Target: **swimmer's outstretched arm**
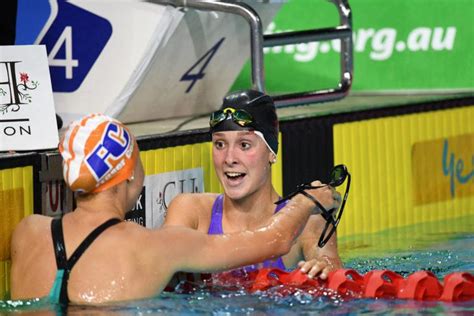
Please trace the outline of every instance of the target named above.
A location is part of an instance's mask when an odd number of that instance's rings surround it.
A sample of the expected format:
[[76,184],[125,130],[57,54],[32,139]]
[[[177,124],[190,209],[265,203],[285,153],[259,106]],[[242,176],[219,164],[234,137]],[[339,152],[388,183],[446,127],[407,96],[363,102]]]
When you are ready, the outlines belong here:
[[305,225],[315,206],[313,202],[302,195],[296,195],[281,211],[274,215],[258,229],[251,231],[244,231],[236,233],[219,235],[209,235],[186,227],[170,226],[156,231],[156,244],[155,253],[166,253],[168,260],[164,264],[168,265],[167,270],[172,273],[179,271],[198,272],[210,272],[229,269],[259,262],[270,257],[276,257],[287,253]]

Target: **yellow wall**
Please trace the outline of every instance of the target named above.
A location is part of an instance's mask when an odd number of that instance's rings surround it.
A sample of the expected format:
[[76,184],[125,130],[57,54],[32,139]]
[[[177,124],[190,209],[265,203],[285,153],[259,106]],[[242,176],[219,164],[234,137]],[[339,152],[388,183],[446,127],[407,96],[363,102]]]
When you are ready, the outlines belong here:
[[[474,178],[462,185],[457,185],[458,195],[446,197],[449,186],[448,176],[444,175],[440,164],[444,140],[448,139],[457,158],[464,160],[464,168],[461,174],[465,176],[473,171],[474,145],[472,141],[474,132],[474,106],[460,108],[339,124],[334,125],[334,164],[345,163],[353,176],[349,198],[344,215],[338,229],[338,236],[344,236],[362,233],[368,233],[424,222],[442,220],[474,214],[474,196],[463,192],[473,192]],[[426,195],[433,194],[428,190],[436,190],[428,185],[436,179],[441,183],[448,183],[447,187],[439,184],[436,188],[439,198],[428,198],[421,202],[417,202],[417,195],[422,191]],[[426,171],[420,173],[423,167]]]
[[24,217],[33,213],[33,183],[32,166],[0,170],[0,236],[0,299],[7,297],[9,290],[9,275],[10,253],[10,238],[14,228],[19,221]]

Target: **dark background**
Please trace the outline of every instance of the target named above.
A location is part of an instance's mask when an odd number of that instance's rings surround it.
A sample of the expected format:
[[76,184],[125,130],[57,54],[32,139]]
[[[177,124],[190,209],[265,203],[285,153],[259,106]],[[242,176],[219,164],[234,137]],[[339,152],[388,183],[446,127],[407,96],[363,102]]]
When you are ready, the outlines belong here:
[[4,0],[1,5],[0,12],[0,45],[13,45],[15,42],[15,37],[17,9],[17,0]]

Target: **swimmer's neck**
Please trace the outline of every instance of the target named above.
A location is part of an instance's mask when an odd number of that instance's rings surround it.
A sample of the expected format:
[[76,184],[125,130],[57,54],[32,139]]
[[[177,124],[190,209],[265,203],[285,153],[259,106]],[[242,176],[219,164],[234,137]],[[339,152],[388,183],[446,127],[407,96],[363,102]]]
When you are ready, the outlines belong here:
[[120,185],[115,188],[111,189],[84,197],[78,197],[77,202],[77,206],[74,212],[76,216],[86,217],[87,216],[95,219],[98,221],[103,221],[112,218],[118,218],[123,220],[127,211],[126,194]]

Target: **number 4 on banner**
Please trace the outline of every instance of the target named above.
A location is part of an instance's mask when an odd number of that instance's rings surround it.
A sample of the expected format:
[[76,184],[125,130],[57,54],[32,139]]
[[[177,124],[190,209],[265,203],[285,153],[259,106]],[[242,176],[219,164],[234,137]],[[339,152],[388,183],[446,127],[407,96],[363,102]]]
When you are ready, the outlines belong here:
[[[73,67],[78,67],[79,64],[77,59],[73,59],[72,54],[73,49],[72,46],[72,26],[67,26],[61,34],[51,50],[51,51],[48,57],[49,65],[52,66],[65,67],[66,79],[73,79]],[[65,58],[63,59],[56,58],[59,51],[64,43],[65,49]]]
[[[189,93],[192,88],[196,82],[204,77],[205,73],[203,72],[221,45],[225,38],[222,38],[209,50],[188,70],[185,73],[181,78],[180,81],[192,81],[188,88],[187,87],[186,93]],[[197,73],[190,73],[200,65],[201,65]]]

